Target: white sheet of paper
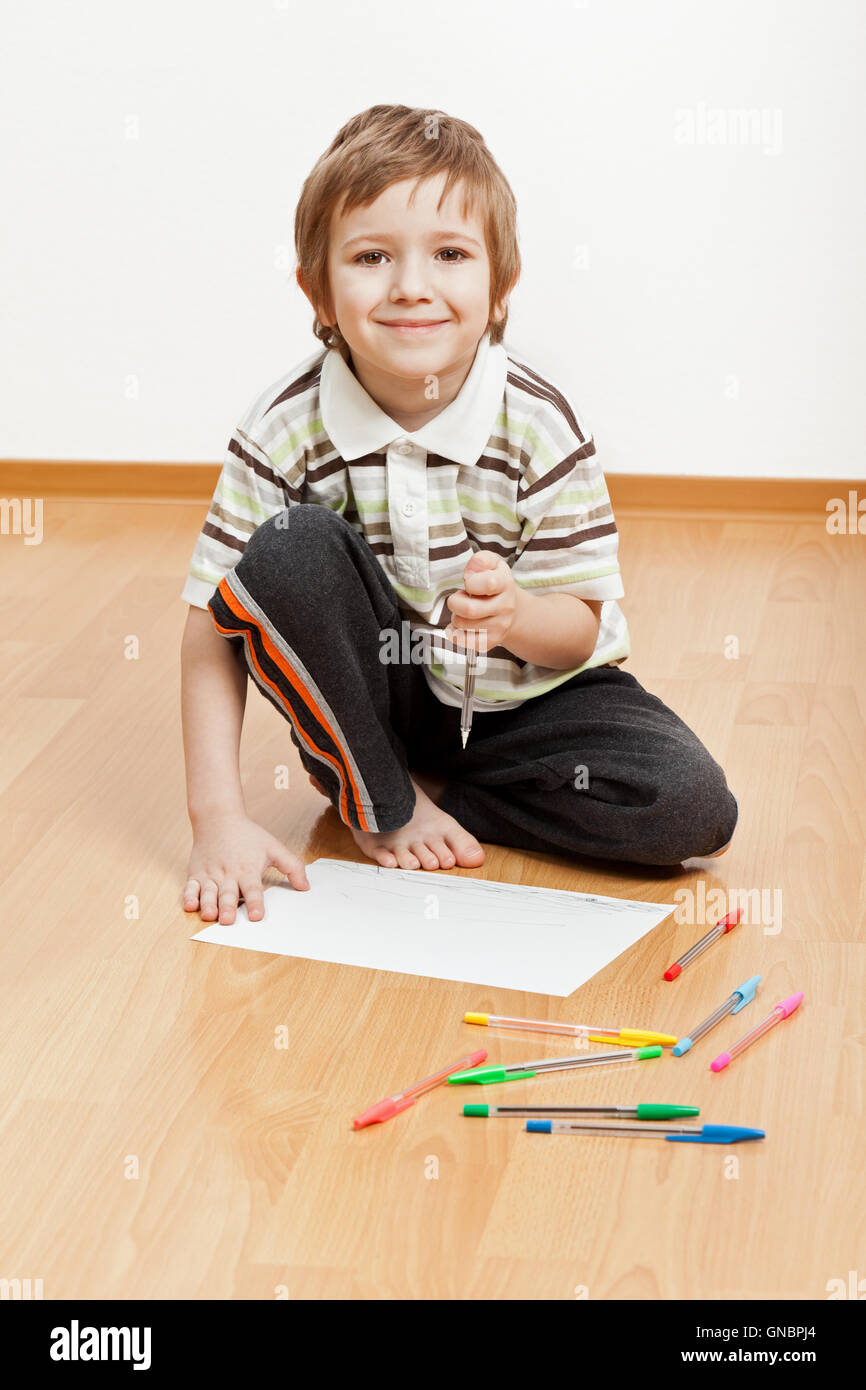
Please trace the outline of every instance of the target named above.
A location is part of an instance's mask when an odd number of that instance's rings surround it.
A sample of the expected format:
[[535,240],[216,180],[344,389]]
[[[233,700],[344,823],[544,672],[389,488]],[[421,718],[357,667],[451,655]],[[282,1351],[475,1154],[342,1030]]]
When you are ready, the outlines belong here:
[[242,903],[233,925],[214,924],[193,935],[192,940],[271,953],[488,986],[566,997],[669,915],[674,905],[641,902],[414,870],[389,869],[347,861],[319,859],[306,867],[311,890],[298,892],[287,882],[267,888],[264,893],[265,919],[251,923]]

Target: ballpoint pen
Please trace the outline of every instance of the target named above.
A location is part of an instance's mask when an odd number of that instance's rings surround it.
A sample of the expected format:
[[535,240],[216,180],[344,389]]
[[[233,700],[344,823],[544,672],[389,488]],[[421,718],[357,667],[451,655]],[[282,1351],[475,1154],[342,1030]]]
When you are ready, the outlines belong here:
[[483,1104],[466,1104],[463,1108],[464,1117],[544,1118],[555,1119],[572,1116],[622,1117],[644,1121],[657,1120],[670,1120],[699,1115],[699,1107],[672,1104],[652,1103],[640,1103],[632,1106],[494,1106]]
[[466,650],[466,662],[462,703],[460,727],[463,749],[465,749],[472,723],[477,660],[475,648],[467,643]]
[[649,1030],[554,1022],[473,1012],[466,1012],[464,1016],[465,1023],[586,1038],[593,1042],[629,1044],[639,1046],[655,1044],[672,1045],[678,1040],[675,1036]]
[[353,1121],[353,1128],[358,1129],[374,1123],[381,1123],[411,1106],[419,1096],[441,1084],[449,1078],[452,1073],[463,1070],[467,1066],[471,1068],[486,1060],[488,1053],[482,1049],[459,1059],[449,1066],[401,1092],[395,1094],[369,1108]]
[[769,1015],[752,1030],[741,1038],[727,1050],[714,1059],[709,1068],[716,1073],[722,1070],[737,1056],[766,1033],[779,1022],[787,1018],[796,1010],[803,998],[803,992],[798,992],[789,996],[778,1004]]
[[542,1120],[529,1120],[526,1124],[526,1132],[552,1134],[583,1134],[613,1136],[664,1137],[668,1141],[725,1144],[730,1144],[741,1140],[760,1139],[765,1137],[764,1130],[727,1125],[704,1125],[698,1128],[680,1125],[628,1124],[618,1126],[577,1122]]
[[757,987],[761,977],[756,975],[734,990],[727,1000],[710,1015],[685,1036],[680,1038],[672,1050],[672,1055],[679,1057],[689,1051],[695,1042],[714,1027],[727,1015],[738,1013],[743,1007],[754,999]]
[[543,1059],[523,1063],[483,1067],[454,1074],[448,1077],[448,1084],[483,1084],[531,1078],[536,1075],[561,1070],[593,1067],[658,1057],[663,1053],[660,1045],[628,1049],[607,1054],[573,1055]]
[[732,930],[741,919],[744,910],[740,908],[733,912],[729,913],[714,927],[670,967],[664,973],[664,979],[670,981],[676,979],[681,973],[684,968],[690,964],[711,945]]

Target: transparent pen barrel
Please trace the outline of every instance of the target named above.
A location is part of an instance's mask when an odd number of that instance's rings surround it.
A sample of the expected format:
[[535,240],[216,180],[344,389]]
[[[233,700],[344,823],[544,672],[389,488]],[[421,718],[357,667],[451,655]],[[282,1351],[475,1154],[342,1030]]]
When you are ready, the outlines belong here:
[[697,943],[679,959],[679,963],[682,968],[689,964],[713,944],[723,933],[723,928],[717,928],[711,932],[701,941]]
[[782,1018],[782,1014],[776,1010],[769,1015],[750,1032],[740,1039],[726,1051],[732,1060],[753,1043],[764,1035]]
[[730,1013],[736,1002],[736,996],[732,996],[712,1014],[695,1028],[690,1031],[687,1035],[694,1043]]
[[525,1070],[550,1071],[560,1069],[572,1069],[591,1066],[602,1066],[630,1060],[636,1059],[636,1050],[629,1050],[614,1053],[591,1055],[584,1057],[570,1057],[559,1059],[545,1059],[525,1065]]
[[523,1020],[507,1017],[490,1015],[489,1020],[490,1025],[506,1027],[529,1031],[535,1031],[566,1036],[586,1037],[591,1033],[611,1033],[615,1030],[597,1028],[590,1025],[562,1024],[564,1023]]
[[625,1134],[644,1137],[658,1137],[658,1135],[700,1133],[696,1127],[659,1124],[640,1122],[633,1124],[606,1125],[602,1124],[562,1121],[553,1121],[551,1126],[552,1132],[567,1133],[580,1133],[604,1136],[616,1136]]

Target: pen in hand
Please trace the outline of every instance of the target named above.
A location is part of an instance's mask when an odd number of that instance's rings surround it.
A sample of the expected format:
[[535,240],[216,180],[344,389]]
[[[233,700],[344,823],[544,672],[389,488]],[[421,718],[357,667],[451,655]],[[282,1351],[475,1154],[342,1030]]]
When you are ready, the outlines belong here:
[[462,703],[460,727],[463,749],[465,749],[472,723],[474,702],[474,696],[477,660],[474,646],[466,646],[466,662]]

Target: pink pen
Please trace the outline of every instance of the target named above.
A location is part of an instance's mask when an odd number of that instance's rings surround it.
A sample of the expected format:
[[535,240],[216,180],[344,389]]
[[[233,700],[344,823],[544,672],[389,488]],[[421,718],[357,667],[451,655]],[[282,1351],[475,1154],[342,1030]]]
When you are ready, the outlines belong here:
[[803,992],[797,992],[780,1002],[767,1017],[752,1030],[741,1038],[727,1051],[716,1057],[710,1065],[712,1071],[719,1072],[728,1066],[731,1061],[753,1043],[765,1034],[780,1021],[787,1018],[797,1009],[803,998]]
[[413,1105],[416,1098],[446,1081],[448,1077],[456,1072],[475,1067],[488,1058],[487,1050],[479,1049],[411,1087],[384,1100],[369,1108],[353,1121],[353,1128],[359,1129],[373,1123],[381,1123]]

